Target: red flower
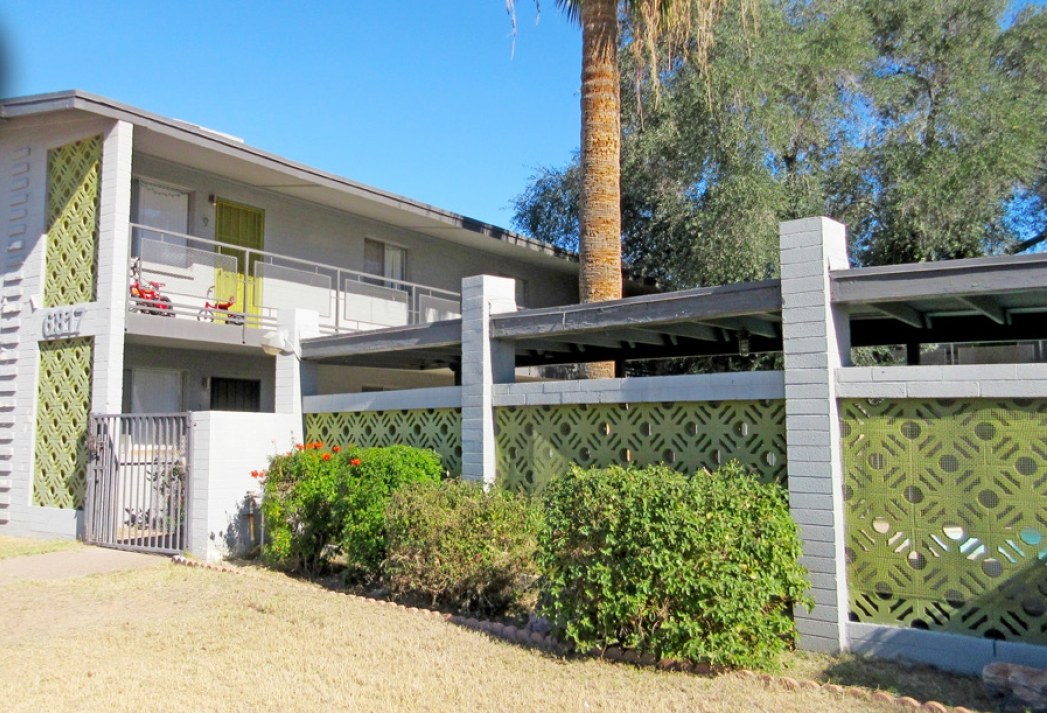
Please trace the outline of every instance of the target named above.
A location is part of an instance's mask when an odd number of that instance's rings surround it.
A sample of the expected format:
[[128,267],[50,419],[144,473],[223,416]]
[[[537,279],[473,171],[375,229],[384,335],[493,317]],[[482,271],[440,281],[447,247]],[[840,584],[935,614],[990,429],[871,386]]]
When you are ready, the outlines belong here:
[[265,477],[266,473],[264,470],[251,470],[251,476],[257,479]]
[[304,449],[306,447],[302,444],[295,444],[295,449],[299,450],[300,451]]
[[340,452],[340,447],[336,445],[332,449],[332,451],[336,454]]
[[330,453],[326,453],[321,456],[323,461],[330,461],[332,457]]
[[314,443],[314,448],[318,449],[323,447],[324,443],[322,441],[318,441]]
[[361,460],[358,458],[355,458],[351,459],[350,464],[352,466],[358,466],[361,464]]

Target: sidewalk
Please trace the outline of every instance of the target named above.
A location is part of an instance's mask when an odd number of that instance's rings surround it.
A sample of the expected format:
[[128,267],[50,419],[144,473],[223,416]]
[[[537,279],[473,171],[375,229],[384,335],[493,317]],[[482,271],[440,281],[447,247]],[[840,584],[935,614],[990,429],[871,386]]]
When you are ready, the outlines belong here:
[[96,574],[144,568],[168,562],[170,558],[166,556],[137,553],[119,550],[88,546],[72,550],[11,558],[0,561],[0,584],[23,579],[40,580],[56,580],[76,578]]

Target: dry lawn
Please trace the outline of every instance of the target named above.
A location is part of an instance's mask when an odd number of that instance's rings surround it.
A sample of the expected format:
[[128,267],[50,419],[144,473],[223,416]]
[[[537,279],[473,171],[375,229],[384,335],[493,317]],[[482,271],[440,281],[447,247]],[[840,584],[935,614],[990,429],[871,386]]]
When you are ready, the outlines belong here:
[[[733,675],[708,678],[649,670],[585,659],[564,660],[457,627],[430,616],[398,610],[289,582],[280,576],[244,577],[162,563],[153,568],[60,581],[24,581],[0,585],[0,697],[5,711],[80,711],[84,710],[287,711],[759,711],[820,713],[898,709],[812,691],[791,692]],[[800,660],[811,676],[830,659],[810,657]]]
[[80,542],[73,540],[45,540],[0,536],[0,559],[29,555],[33,555],[73,549],[83,546]]

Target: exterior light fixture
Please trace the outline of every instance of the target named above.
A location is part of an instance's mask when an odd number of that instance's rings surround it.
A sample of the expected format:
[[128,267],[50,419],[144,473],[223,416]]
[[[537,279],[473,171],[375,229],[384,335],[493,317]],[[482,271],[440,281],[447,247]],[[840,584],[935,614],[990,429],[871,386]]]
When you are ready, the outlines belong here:
[[270,356],[279,356],[291,350],[285,335],[282,331],[270,331],[263,335],[260,340],[262,349],[264,353]]
[[737,334],[738,350],[738,354],[743,357],[748,357],[750,354],[750,334],[745,330],[740,330]]

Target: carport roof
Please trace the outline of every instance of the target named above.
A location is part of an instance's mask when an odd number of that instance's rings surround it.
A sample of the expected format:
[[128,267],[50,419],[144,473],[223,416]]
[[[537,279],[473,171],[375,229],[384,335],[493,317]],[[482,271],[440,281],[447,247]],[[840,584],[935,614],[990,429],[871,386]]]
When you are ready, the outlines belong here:
[[[748,339],[751,352],[781,350],[782,293],[779,279],[628,298],[616,301],[527,310],[491,316],[491,337],[513,342],[518,366],[738,353],[740,336]],[[852,345],[990,341],[1047,338],[1047,255],[1037,254],[831,271],[830,276],[832,302],[851,314]],[[311,339],[302,343],[302,359],[320,363],[408,369],[457,368],[461,361],[461,319]]]

